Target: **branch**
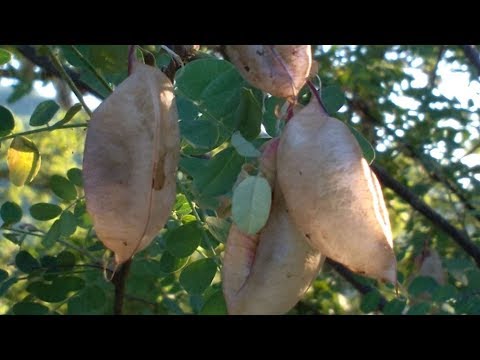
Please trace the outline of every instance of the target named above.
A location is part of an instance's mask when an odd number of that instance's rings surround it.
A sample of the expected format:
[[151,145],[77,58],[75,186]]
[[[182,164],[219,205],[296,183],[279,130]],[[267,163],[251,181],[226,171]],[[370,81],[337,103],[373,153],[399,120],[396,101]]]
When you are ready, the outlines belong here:
[[480,249],[470,238],[468,234],[458,229],[452,225],[443,217],[424,202],[414,193],[408,188],[393,178],[382,168],[377,165],[373,164],[370,166],[377,176],[380,182],[385,186],[391,189],[414,208],[422,214],[434,224],[448,235],[465,251],[475,260],[476,264],[480,267]]
[[112,279],[112,284],[113,282],[115,288],[114,307],[114,315],[121,315],[122,313],[123,305],[125,294],[126,279],[127,279],[130,268],[131,266],[132,258],[121,265],[120,269],[116,272]]
[[478,74],[480,77],[480,52],[476,49],[474,45],[462,45],[463,50],[465,55],[469,60],[472,64],[474,66],[475,66],[479,74]]
[[[48,57],[38,55],[35,48],[29,45],[17,45],[16,48],[24,57],[36,65],[44,69],[48,73],[53,75],[61,79],[61,74],[57,70]],[[65,71],[79,89],[79,90],[84,92],[88,92],[102,100],[105,98],[99,93],[82,80],[80,79],[80,75],[76,72],[70,69],[63,67]]]
[[[366,284],[363,284],[358,281],[353,273],[341,264],[336,262],[329,258],[327,258],[326,261],[330,266],[334,268],[337,273],[338,273],[354,287],[358,291],[363,295],[365,295],[373,291],[377,291],[374,288]],[[378,310],[382,311],[387,302],[385,298],[379,294],[380,300],[378,306]]]

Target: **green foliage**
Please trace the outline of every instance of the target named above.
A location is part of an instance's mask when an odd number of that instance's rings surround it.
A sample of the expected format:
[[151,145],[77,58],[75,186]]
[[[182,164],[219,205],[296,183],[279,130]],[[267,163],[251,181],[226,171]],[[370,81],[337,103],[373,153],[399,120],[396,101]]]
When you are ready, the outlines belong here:
[[250,176],[245,179],[235,188],[232,199],[232,212],[233,220],[240,230],[249,235],[253,235],[260,231],[265,225],[269,217],[271,205],[272,190],[269,184],[265,178],[261,176]]
[[[176,202],[169,221],[150,246],[135,256],[126,288],[125,314],[225,314],[227,310],[221,288],[221,260],[232,219],[246,232],[254,233],[265,224],[270,208],[271,188],[257,175],[261,144],[270,137],[279,136],[285,123],[287,105],[284,100],[263,93],[246,82],[231,63],[220,59],[212,48],[202,46],[202,52],[175,73],[175,91],[182,141]],[[51,81],[16,52],[0,49],[0,64],[17,78],[7,98],[8,105],[0,103],[0,213],[2,220],[0,244],[0,314],[112,314],[114,287],[103,277],[108,252],[98,238],[86,209],[81,168],[87,116],[80,104],[66,106],[60,99],[37,101],[28,114],[15,107],[20,98],[28,99],[34,81]],[[441,90],[444,76],[440,68],[450,68],[477,84],[476,74],[458,46],[419,46],[415,45],[345,46],[313,46],[314,57],[320,63],[321,97],[329,113],[348,125],[361,147],[366,161],[377,163],[460,230],[464,229],[478,247],[480,236],[478,224],[480,203],[479,166],[468,166],[465,160],[478,158],[478,99],[473,95],[464,101]],[[360,276],[354,278],[375,290],[362,296],[329,265],[325,265],[303,299],[290,314],[480,314],[480,272],[474,261],[444,233],[390,190],[383,189],[391,221],[397,259],[400,294],[390,285],[384,285]],[[119,45],[60,45],[60,60],[88,86],[104,98],[127,77],[127,46]],[[420,274],[421,256],[426,247],[438,251],[446,281],[438,284],[433,275]],[[158,45],[144,45],[142,54],[145,59],[153,56],[158,67],[165,68],[172,57]],[[305,86],[300,95],[300,104],[316,100]],[[10,64],[12,53],[20,65],[14,69]],[[24,131],[34,132],[23,136],[4,138]],[[442,67],[436,66],[440,55]],[[41,46],[32,48],[40,53]]]

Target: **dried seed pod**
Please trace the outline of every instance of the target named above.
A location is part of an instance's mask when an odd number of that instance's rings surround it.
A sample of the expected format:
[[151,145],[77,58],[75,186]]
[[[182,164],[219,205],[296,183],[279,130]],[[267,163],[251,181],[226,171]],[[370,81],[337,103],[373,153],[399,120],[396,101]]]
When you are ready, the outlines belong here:
[[130,258],[137,252],[147,247],[161,228],[165,225],[175,201],[176,187],[176,171],[179,159],[180,146],[178,120],[172,84],[164,74],[156,68],[135,62],[131,74],[93,113],[88,129],[85,147],[83,169],[84,182],[87,210],[91,216],[98,236],[105,246],[115,252],[116,264],[121,264]]
[[292,101],[296,98],[300,90],[305,84],[309,76],[312,63],[311,45],[227,45],[225,49],[231,61],[237,68],[244,78],[254,86],[277,97],[287,98]]
[[[324,260],[323,256],[308,245],[305,238],[295,227],[288,213],[283,196],[277,184],[274,188],[272,209],[266,226],[257,235],[249,236],[241,232],[236,225],[232,224],[226,245],[222,275],[223,290],[229,314],[282,314],[288,312],[302,297],[317,274]],[[267,169],[269,181],[274,181],[274,169],[276,145],[274,141],[272,145],[265,148],[261,169]]]
[[396,261],[393,251],[392,237],[388,215],[379,183],[363,157],[359,146],[351,132],[344,123],[327,115],[314,99],[288,122],[281,137],[277,157],[277,177],[291,215],[298,228],[308,239],[310,245],[325,255],[355,271],[378,279],[396,282]]
[[417,265],[419,269],[418,276],[427,276],[431,277],[436,280],[437,283],[441,285],[445,285],[447,281],[446,280],[446,274],[444,269],[442,265],[442,261],[440,256],[436,250],[432,249],[425,249],[417,260]]

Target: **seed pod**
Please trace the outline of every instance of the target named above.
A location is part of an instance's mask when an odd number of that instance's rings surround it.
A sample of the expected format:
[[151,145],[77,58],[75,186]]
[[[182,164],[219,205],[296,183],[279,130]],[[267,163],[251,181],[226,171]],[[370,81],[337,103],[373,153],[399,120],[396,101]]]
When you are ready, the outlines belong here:
[[441,285],[445,285],[447,281],[446,280],[446,274],[444,269],[442,265],[442,261],[440,256],[436,250],[432,249],[425,249],[422,253],[420,257],[416,259],[417,265],[419,269],[418,274],[420,276],[427,276],[431,277],[436,280],[437,283]]
[[156,68],[135,62],[131,74],[93,113],[88,129],[85,147],[83,169],[87,209],[92,218],[97,235],[106,247],[114,251],[117,264],[121,264],[146,247],[165,224],[175,201],[176,187],[175,175],[179,159],[180,142],[179,137],[178,118],[174,100],[173,86],[168,78]]
[[[257,235],[249,236],[241,232],[233,223],[226,244],[222,274],[223,290],[229,314],[282,314],[287,312],[301,299],[316,276],[324,260],[323,256],[308,245],[304,237],[295,227],[286,209],[284,199],[277,184],[274,188],[272,209],[266,226]],[[265,147],[261,169],[268,169],[268,181],[274,181],[274,169],[276,145],[274,141]]]
[[300,90],[305,84],[309,76],[312,63],[311,45],[227,45],[225,49],[231,61],[237,68],[244,78],[254,86],[277,97],[287,98],[292,101],[296,98]]
[[388,215],[379,183],[363,157],[361,150],[353,135],[344,123],[327,115],[314,99],[288,122],[281,137],[277,157],[277,175],[280,187],[285,196],[287,207],[298,228],[307,238],[311,246],[325,255],[355,271],[382,280],[396,282],[396,261],[393,251],[392,237]]

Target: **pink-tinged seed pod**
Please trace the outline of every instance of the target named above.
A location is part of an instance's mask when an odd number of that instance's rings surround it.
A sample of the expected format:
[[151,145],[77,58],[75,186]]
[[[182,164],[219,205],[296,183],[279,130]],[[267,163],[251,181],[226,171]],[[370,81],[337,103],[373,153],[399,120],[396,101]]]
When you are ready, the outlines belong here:
[[226,245],[222,275],[223,290],[229,314],[235,315],[246,314],[283,314],[289,311],[301,299],[316,276],[325,258],[320,253],[309,246],[305,238],[295,227],[286,209],[283,196],[278,186],[275,182],[275,155],[278,142],[277,138],[265,145],[260,164],[261,171],[273,187],[273,200],[271,212],[266,225],[258,234],[251,236],[245,234],[238,229],[236,225],[232,224]]
[[310,245],[325,255],[355,271],[371,277],[396,283],[396,263],[388,214],[378,180],[363,157],[360,147],[348,127],[340,121],[327,115],[314,98],[310,103],[290,120],[282,133],[277,155],[277,177],[290,214],[301,233],[307,238]]
[[306,82],[310,74],[312,63],[311,45],[227,45],[225,49],[231,61],[237,68],[244,78],[254,86],[277,97],[286,98],[292,101],[296,98],[299,92]]
[[83,172],[87,211],[91,215],[97,235],[104,245],[115,253],[116,264],[120,264],[128,260],[136,253],[148,246],[155,236],[165,225],[175,201],[176,187],[176,172],[179,159],[180,146],[178,120],[172,84],[164,74],[156,68],[135,62],[131,74],[94,112],[88,127],[84,155]]

